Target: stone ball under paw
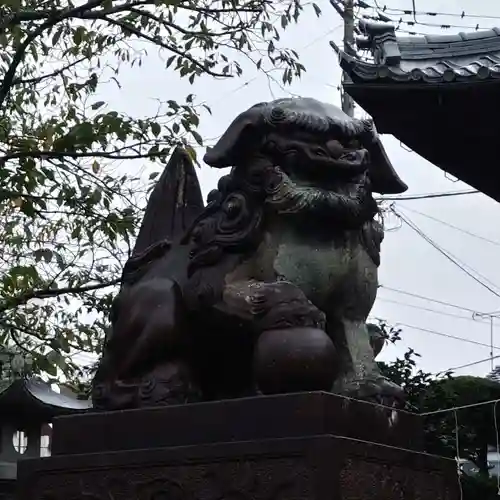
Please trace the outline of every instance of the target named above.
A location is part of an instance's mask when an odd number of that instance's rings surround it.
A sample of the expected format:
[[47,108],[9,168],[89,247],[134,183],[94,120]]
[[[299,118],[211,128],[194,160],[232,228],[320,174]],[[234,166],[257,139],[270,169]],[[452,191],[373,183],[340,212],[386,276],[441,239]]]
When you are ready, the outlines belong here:
[[257,343],[254,356],[254,366],[257,384],[261,392],[266,394],[289,393],[293,392],[331,390],[337,371],[337,360],[336,351],[332,341],[323,330],[306,327],[277,330],[270,330],[262,333]]

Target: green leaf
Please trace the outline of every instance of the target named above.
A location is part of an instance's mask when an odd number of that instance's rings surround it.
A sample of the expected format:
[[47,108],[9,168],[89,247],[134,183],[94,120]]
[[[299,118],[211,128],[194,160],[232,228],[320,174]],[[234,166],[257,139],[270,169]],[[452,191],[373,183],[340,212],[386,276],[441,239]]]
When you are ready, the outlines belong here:
[[190,131],[191,134],[194,138],[198,144],[198,145],[202,146],[203,144],[203,140],[199,133],[197,131],[193,130]]
[[80,26],[74,31],[73,36],[73,41],[77,46],[80,45],[86,36],[86,30],[83,26]]
[[92,104],[91,108],[93,109],[91,110],[96,110],[100,108],[105,105],[105,101],[99,101],[97,102]]
[[175,55],[170,57],[167,60],[166,64],[166,68],[169,68],[174,61],[176,56]]
[[56,30],[52,38],[52,45],[55,46],[57,45],[59,41],[63,31],[63,27],[61,26],[59,26]]
[[46,263],[50,263],[52,261],[53,255],[54,255],[52,250],[48,249],[39,249],[34,252],[35,259],[38,261],[44,260]]
[[190,157],[193,162],[197,164],[198,163],[196,150],[191,146],[189,145],[185,145],[184,147],[186,151]]
[[[100,352],[115,287],[67,295],[63,289],[116,280],[120,276],[141,222],[138,210],[158,176],[156,171],[145,179],[138,163],[120,159],[149,153],[149,161],[166,163],[173,148],[181,142],[197,165],[197,149],[203,142],[198,128],[202,111],[212,112],[207,105],[196,101],[191,89],[187,89],[185,99],[162,87],[154,88],[151,97],[161,103],[158,110],[149,108],[128,110],[126,102],[135,98],[129,86],[121,83],[131,78],[145,83],[141,63],[146,60],[146,53],[159,49],[172,78],[183,77],[193,84],[202,75],[206,81],[240,76],[244,69],[237,61],[254,51],[255,44],[265,48],[270,43],[270,52],[257,55],[255,66],[260,73],[276,67],[287,83],[304,71],[297,54],[283,46],[282,33],[301,10],[300,2],[290,2],[277,8],[270,2],[222,2],[219,7],[232,12],[209,12],[198,2],[191,2],[187,15],[183,5],[175,0],[155,0],[150,4],[135,1],[134,11],[118,9],[109,19],[126,26],[124,30],[97,15],[120,5],[115,0],[103,0],[80,17],[64,16],[65,12],[79,2],[45,2],[5,0],[2,5],[5,15],[47,11],[53,24],[30,43],[19,64],[15,77],[32,83],[11,85],[4,99],[0,121],[0,142],[9,158],[0,169],[1,203],[0,246],[5,257],[0,282],[0,304],[10,304],[3,314],[13,324],[26,328],[18,333],[20,344],[34,352],[34,371],[53,380],[62,375],[71,382],[81,382],[82,375],[70,357],[77,350],[93,353]],[[0,62],[3,72],[11,65],[27,35],[48,19],[6,25],[0,34]],[[57,288],[60,295],[36,301],[28,299],[19,304],[11,299]],[[102,96],[109,83],[120,92],[112,103]],[[246,7],[258,5],[260,13],[256,15],[245,13]],[[152,40],[145,47],[135,29]],[[47,157],[32,153],[46,151]]]
[[161,127],[158,123],[154,122],[152,123],[151,124],[151,130],[154,136],[157,137],[158,137],[161,132]]

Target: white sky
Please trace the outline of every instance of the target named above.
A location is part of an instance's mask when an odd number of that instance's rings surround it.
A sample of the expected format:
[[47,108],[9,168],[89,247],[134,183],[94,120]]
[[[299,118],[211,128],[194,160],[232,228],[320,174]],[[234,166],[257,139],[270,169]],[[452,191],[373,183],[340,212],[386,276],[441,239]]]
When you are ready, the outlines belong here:
[[[164,63],[152,53],[140,69],[134,68],[120,74],[121,91],[112,86],[101,95],[118,110],[134,115],[154,113],[156,107],[155,98],[181,100],[189,93],[194,93],[199,101],[205,101],[212,109],[213,115],[205,114],[201,121],[200,134],[206,139],[217,138],[237,114],[255,103],[289,95],[289,92],[339,104],[338,87],[341,75],[336,55],[329,45],[330,40],[342,43],[342,21],[327,0],[318,0],[324,14],[318,19],[309,8],[297,27],[292,27],[284,37],[287,44],[299,52],[307,70],[303,78],[285,91],[275,84],[270,84],[265,76],[250,67],[241,79],[215,81],[209,77],[200,79],[193,87],[170,70],[164,70]],[[396,207],[405,211],[406,215],[437,243],[500,287],[500,226],[494,222],[500,217],[500,205],[483,194],[438,199],[398,202]],[[382,252],[380,283],[385,286],[459,305],[472,310],[487,312],[500,310],[500,298],[483,288],[441,255],[411,229],[404,226],[398,230],[387,233]],[[471,313],[382,289],[373,311],[373,316],[385,319],[391,324],[400,323],[468,339],[490,345],[490,321],[473,321]],[[395,347],[387,347],[381,358],[390,359],[411,347],[423,356],[418,365],[425,371],[436,372],[489,357],[490,349],[403,326],[403,340]],[[399,174],[409,186],[408,194],[454,191],[469,188],[465,184],[448,179],[441,170],[403,147],[392,136],[385,136],[384,141],[389,155]],[[463,25],[466,29],[450,28],[445,33],[468,31],[477,24],[484,28],[500,25],[500,2],[489,0],[416,0],[417,10],[461,14],[463,10],[468,14],[499,16],[495,19],[458,18],[419,16],[418,20],[433,23]],[[215,188],[218,178],[224,173],[204,165],[198,172],[204,194]],[[410,211],[410,208],[499,243],[494,244],[472,237]],[[460,374],[486,375],[491,368],[489,362],[461,370]],[[412,0],[386,0],[387,7],[412,9]],[[402,24],[403,29],[429,33],[443,32],[439,27],[416,26],[412,28]],[[500,319],[495,328],[496,354],[500,354]],[[444,314],[418,309],[411,305],[435,310]],[[137,169],[137,164],[131,161],[129,169]],[[387,226],[394,226],[394,220],[389,220]],[[378,4],[383,7],[385,0],[379,0]]]

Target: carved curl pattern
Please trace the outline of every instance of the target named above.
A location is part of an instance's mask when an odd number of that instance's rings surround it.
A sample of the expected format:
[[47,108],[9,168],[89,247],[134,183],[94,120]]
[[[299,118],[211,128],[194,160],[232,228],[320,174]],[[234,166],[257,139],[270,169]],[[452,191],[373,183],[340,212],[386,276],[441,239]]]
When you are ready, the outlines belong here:
[[224,292],[224,302],[241,317],[250,318],[255,331],[259,332],[263,331],[296,327],[308,327],[324,329],[326,323],[325,314],[310,302],[303,292],[291,283],[278,278],[277,282],[258,282],[254,280],[237,282],[227,285]]
[[156,370],[142,377],[127,382],[119,381],[106,381],[94,384],[93,391],[94,408],[115,408],[141,406],[151,406],[161,404],[181,404],[202,401],[201,392],[191,383],[189,374],[181,364],[169,363],[159,366]]
[[[366,172],[365,160],[361,157],[351,158],[349,154],[356,154],[345,150],[334,164],[338,167],[333,171],[336,176],[341,169],[348,169],[356,174],[348,183],[338,185],[336,190],[323,190],[298,184],[285,172],[286,165],[297,161],[297,156],[302,154],[299,160],[307,166],[310,159],[306,143],[284,139],[272,134],[263,139],[259,153],[245,164],[233,168],[232,172],[219,181],[218,189],[209,194],[209,205],[187,236],[192,246],[188,268],[189,283],[185,289],[185,296],[190,307],[211,306],[220,300],[226,274],[256,250],[263,238],[263,228],[268,213],[286,215],[291,213],[298,222],[302,217],[308,217],[308,222],[313,224],[324,216],[330,223],[334,223],[336,233],[348,229],[359,230],[361,243],[370,245],[370,255],[375,263],[378,259],[376,247],[371,244],[372,240],[361,230],[364,224],[370,224],[378,208],[371,194],[370,179]],[[273,119],[278,120],[283,115],[277,109]],[[360,122],[363,128],[368,124]]]
[[265,125],[273,127],[289,127],[319,134],[324,134],[329,133],[332,135],[337,134],[337,136],[357,136],[361,134],[365,131],[365,124],[362,120],[352,119],[348,121],[344,121],[333,118],[335,117],[324,116],[306,111],[297,111],[289,108],[289,103],[287,99],[279,100],[266,104],[262,112]]
[[234,168],[230,174],[220,179],[217,190],[212,191],[208,196],[209,204],[203,215],[188,234],[186,239],[191,245],[188,273],[189,281],[184,291],[188,305],[195,308],[216,303],[221,297],[225,274],[231,270],[247,256],[254,252],[262,240],[262,231],[264,212],[264,202],[273,180],[268,174],[270,163],[266,160],[254,162],[246,168]]

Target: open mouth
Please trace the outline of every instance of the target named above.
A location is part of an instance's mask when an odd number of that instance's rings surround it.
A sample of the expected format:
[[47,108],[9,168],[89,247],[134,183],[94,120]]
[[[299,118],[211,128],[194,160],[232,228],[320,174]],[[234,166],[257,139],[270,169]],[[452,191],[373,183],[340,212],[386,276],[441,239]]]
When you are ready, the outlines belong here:
[[304,133],[295,132],[293,135],[283,136],[277,134],[267,137],[266,152],[270,153],[277,165],[291,178],[301,183],[310,183],[318,186],[325,185],[325,186],[334,185],[340,182],[350,182],[368,170],[370,160],[368,151],[360,144],[356,143],[351,140],[341,141],[337,139],[325,138],[324,142],[318,142],[318,138]]
[[358,175],[355,181],[347,182],[338,182],[337,186],[333,188],[325,185],[317,185],[309,180],[305,182],[301,182],[282,172],[281,181],[275,190],[266,201],[279,215],[287,215],[291,214],[315,217],[310,221],[313,225],[320,220],[324,221],[326,219],[332,224],[336,224],[343,227],[357,227],[376,213],[377,207],[371,195],[370,184],[366,174]]
[[293,158],[286,158],[282,167],[285,172],[293,179],[303,184],[315,185],[319,187],[326,187],[335,186],[341,183],[348,183],[354,181],[367,171],[369,166],[368,157],[368,153],[364,150],[360,150],[353,152],[347,152],[336,158],[326,156],[310,154],[298,155]]

